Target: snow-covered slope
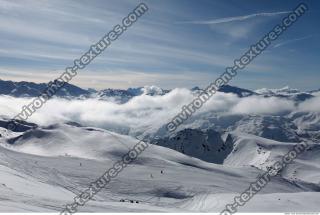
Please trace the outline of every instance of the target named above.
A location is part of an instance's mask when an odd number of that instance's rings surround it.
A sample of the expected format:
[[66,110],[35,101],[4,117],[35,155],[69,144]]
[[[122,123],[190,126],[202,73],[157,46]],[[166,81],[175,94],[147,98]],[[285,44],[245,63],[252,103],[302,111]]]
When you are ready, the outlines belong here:
[[[229,133],[229,139],[232,143],[234,149],[224,161],[224,165],[233,166],[253,166],[263,170],[265,170],[277,161],[280,161],[284,154],[290,151],[297,143],[287,143],[275,141],[264,138],[237,132]],[[281,171],[281,176],[291,181],[302,181],[308,183],[313,183],[317,186],[320,181],[320,145],[312,142],[307,141],[309,147],[289,165]]]
[[265,116],[257,115],[249,115],[244,117],[232,126],[227,129],[231,131],[236,131],[255,135],[273,140],[285,142],[299,142],[300,138],[296,132],[297,128],[296,124],[286,117],[282,116],[277,116],[263,115]]
[[299,102],[307,100],[311,98],[313,98],[312,92],[301,92],[300,90],[291,88],[289,86],[285,86],[285,87],[278,89],[270,89],[264,88],[256,90],[255,89],[255,93],[268,97],[272,97],[272,96],[276,97],[287,98]]
[[[114,133],[101,129],[62,124],[57,124],[49,127],[31,129],[22,133],[15,133],[2,129],[2,136],[0,140],[0,162],[1,180],[0,189],[1,195],[0,212],[57,212],[67,203],[71,203],[74,196],[83,190],[124,154],[131,147],[138,142],[135,138]],[[97,196],[79,211],[84,212],[170,212],[219,212],[227,201],[236,193],[242,192],[263,170],[245,165],[233,165],[228,156],[228,165],[219,165],[202,161],[167,148],[155,145],[151,145],[136,161],[121,172],[117,178],[97,195]],[[270,183],[255,199],[246,209],[250,211],[257,211],[262,203],[266,203],[262,211],[286,210],[282,206],[292,197],[296,202],[306,196],[313,197],[319,197],[313,186],[298,186],[299,181],[295,183],[280,177],[275,177]],[[311,201],[305,204],[298,210],[305,211],[312,209],[318,209],[318,205]],[[140,203],[119,202],[121,199],[134,200]],[[271,196],[281,197],[281,203],[271,198]],[[274,202],[278,202],[278,207],[274,207]],[[299,196],[299,192],[308,192]],[[287,210],[291,209],[289,204]]]
[[290,95],[298,93],[300,93],[301,92],[297,89],[290,88],[289,86],[285,86],[285,87],[278,89],[273,89],[263,88],[255,90],[256,93],[264,95]]

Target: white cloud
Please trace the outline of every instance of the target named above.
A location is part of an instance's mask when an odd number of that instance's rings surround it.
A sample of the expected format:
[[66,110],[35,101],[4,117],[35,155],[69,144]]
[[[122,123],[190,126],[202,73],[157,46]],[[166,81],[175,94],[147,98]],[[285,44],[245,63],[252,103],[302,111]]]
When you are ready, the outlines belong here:
[[317,96],[300,104],[299,106],[299,110],[301,111],[312,112],[320,112],[320,94],[317,95]]
[[[109,101],[100,101],[95,99],[81,100],[50,99],[43,107],[33,114],[29,120],[42,125],[46,125],[63,121],[75,121],[83,124],[112,129],[111,128],[125,130],[129,128],[134,128],[144,130],[146,126],[159,126],[165,123],[176,113],[179,111],[180,106],[192,100],[192,96],[189,90],[183,89],[175,89],[169,95],[155,97],[144,95],[136,97],[124,104],[119,104]],[[29,104],[32,100],[24,98],[14,98],[6,96],[0,96],[0,114],[12,117],[20,111],[23,105]]]
[[[142,132],[157,129],[169,122],[174,116],[180,112],[182,106],[188,104],[193,100],[194,96],[191,91],[184,89],[176,89],[163,96],[151,96],[143,95],[136,97],[124,104],[120,104],[110,101],[103,101],[94,99],[80,100],[51,99],[29,119],[31,121],[43,125],[62,122],[63,121],[74,121],[84,125],[94,126],[124,132]],[[277,115],[287,111],[317,111],[320,103],[320,97],[304,102],[297,108],[292,101],[278,98],[267,98],[255,96],[243,98],[240,98],[233,94],[217,93],[193,116],[197,119],[204,113],[218,113],[226,115],[241,114],[262,114]],[[20,111],[22,106],[29,103],[32,99],[20,98],[15,98],[4,96],[0,96],[0,114],[12,117]]]
[[275,44],[273,47],[273,48],[277,48],[291,43],[298,41],[304,40],[309,38],[313,36],[312,35],[308,35],[310,36],[307,36],[299,38],[292,39],[279,43]]
[[291,12],[289,11],[282,11],[280,12],[264,12],[246,15],[240,16],[228,17],[215,19],[209,20],[198,21],[194,21],[178,22],[181,24],[191,24],[208,25],[213,25],[217,24],[228,23],[238,21],[242,21],[254,18],[261,17],[270,17],[283,14],[287,14]]
[[250,97],[248,97],[240,100],[231,110],[233,113],[248,114],[271,114],[280,113],[286,111],[292,111],[294,108],[294,102],[292,101],[287,100],[274,97],[266,98],[265,98],[254,96]]

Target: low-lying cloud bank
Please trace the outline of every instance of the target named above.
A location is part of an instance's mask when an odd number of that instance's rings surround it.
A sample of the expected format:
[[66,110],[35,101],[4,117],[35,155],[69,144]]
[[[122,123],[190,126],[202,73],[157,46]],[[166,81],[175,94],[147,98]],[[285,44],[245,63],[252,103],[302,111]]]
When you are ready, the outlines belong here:
[[[114,102],[94,99],[78,100],[70,100],[55,98],[50,100],[29,119],[30,122],[34,122],[41,125],[47,125],[64,121],[74,121],[84,125],[94,126],[108,129],[113,128],[125,132],[130,129],[143,130],[143,129],[158,128],[165,124],[180,111],[182,106],[191,102],[195,95],[189,90],[185,89],[176,89],[163,96],[153,96],[143,95],[135,97],[128,102],[123,104],[118,104]],[[199,113],[212,112],[216,112],[224,114],[265,114],[276,115],[285,112],[299,111],[312,112],[319,112],[320,96],[314,98],[301,103],[297,105],[292,101],[286,99],[273,97],[267,98],[255,96],[240,98],[233,94],[217,93],[207,102],[199,112],[194,115],[195,118]],[[29,104],[31,98],[16,98],[5,96],[0,96],[0,115],[12,117],[18,113],[24,105]]]

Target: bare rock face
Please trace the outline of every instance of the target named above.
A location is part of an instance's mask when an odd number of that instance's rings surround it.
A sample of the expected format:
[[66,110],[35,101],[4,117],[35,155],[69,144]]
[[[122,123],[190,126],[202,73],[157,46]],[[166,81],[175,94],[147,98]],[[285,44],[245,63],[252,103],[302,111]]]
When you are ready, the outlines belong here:
[[224,159],[227,157],[232,150],[232,146],[230,141],[224,142],[221,137],[220,133],[212,129],[204,131],[193,129],[186,129],[181,131],[180,131],[173,136],[164,138],[159,140],[156,144],[162,146],[173,149],[187,155],[206,161],[219,164],[222,164]]

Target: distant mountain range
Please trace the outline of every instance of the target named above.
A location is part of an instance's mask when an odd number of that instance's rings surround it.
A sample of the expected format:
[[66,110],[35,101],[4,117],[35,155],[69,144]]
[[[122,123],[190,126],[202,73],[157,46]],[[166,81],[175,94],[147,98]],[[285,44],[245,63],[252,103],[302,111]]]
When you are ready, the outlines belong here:
[[[48,84],[42,83],[39,84],[31,82],[24,82],[26,81],[18,82],[0,80],[0,94],[4,95],[8,95],[16,97],[35,97],[40,95],[48,86]],[[74,85],[66,83],[62,89],[57,92],[56,96],[61,97],[65,97],[69,96],[72,97],[87,96],[91,93],[87,90],[85,90]]]
[[[158,95],[163,95],[171,91],[169,90],[165,90],[158,87],[152,86],[141,87],[135,88],[128,88],[127,90],[119,89],[110,89],[110,88],[98,91],[94,89],[83,89],[72,84],[66,83],[57,93],[55,96],[60,97],[66,98],[75,97],[84,98],[95,97],[103,99],[110,97],[120,98],[126,101],[130,99],[135,96],[139,96],[140,95],[145,94],[153,96]],[[24,81],[20,82],[6,81],[0,79],[0,95],[7,95],[15,97],[35,97],[40,95],[47,87],[48,89],[48,84],[44,83],[40,83],[26,82]]]
[[[88,89],[84,89],[68,83],[66,83],[57,93],[55,96],[65,98],[92,98],[105,99],[114,98],[122,103],[126,102],[132,98],[140,95],[144,94],[152,96],[163,95],[171,91],[154,86],[149,86],[133,88],[123,89],[112,89],[110,88],[102,90]],[[254,91],[229,85],[225,85],[219,89],[220,92],[229,93],[235,94],[240,97],[246,97],[256,95],[267,97],[271,97],[272,96],[285,98],[292,99],[296,101],[303,101],[311,98],[314,96],[312,94],[320,91],[320,90],[315,90],[306,92],[302,92],[296,89],[286,87],[279,89],[268,89],[264,88]],[[15,97],[35,97],[41,94],[49,85],[45,83],[22,82],[5,81],[0,79],[0,95],[7,95]],[[190,90],[196,93],[200,93],[204,91],[198,87],[195,87]]]

